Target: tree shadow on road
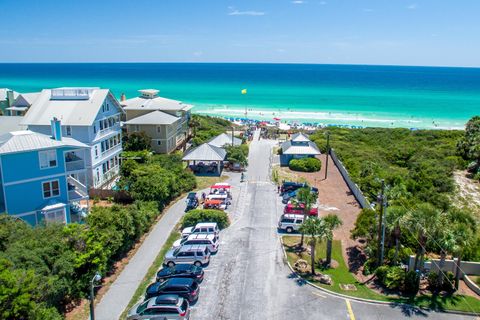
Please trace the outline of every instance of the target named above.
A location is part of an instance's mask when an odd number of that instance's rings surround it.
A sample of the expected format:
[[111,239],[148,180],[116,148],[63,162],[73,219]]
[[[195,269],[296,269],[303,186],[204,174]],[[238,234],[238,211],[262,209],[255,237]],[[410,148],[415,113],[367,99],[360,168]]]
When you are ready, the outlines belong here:
[[303,285],[307,284],[306,280],[298,276],[296,273],[292,272],[286,278],[293,279],[298,286],[305,286]]

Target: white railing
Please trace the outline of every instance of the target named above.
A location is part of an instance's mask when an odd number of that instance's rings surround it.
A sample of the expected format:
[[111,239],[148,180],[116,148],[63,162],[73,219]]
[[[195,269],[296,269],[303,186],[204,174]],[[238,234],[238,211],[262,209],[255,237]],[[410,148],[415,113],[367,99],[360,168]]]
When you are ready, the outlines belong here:
[[67,178],[67,182],[68,188],[69,200],[71,201],[83,199],[88,197],[88,194],[87,187],[79,181],[74,178],[70,176],[68,177]]
[[69,171],[73,171],[84,170],[85,168],[85,161],[82,159],[78,158],[78,160],[66,161],[66,170]]
[[120,123],[116,122],[113,126],[106,128],[103,129],[97,132],[96,137],[96,139],[98,139],[106,136],[112,133],[113,132],[120,133]]
[[101,157],[104,158],[110,157],[112,155],[122,149],[122,147],[121,142],[120,144],[101,153]]

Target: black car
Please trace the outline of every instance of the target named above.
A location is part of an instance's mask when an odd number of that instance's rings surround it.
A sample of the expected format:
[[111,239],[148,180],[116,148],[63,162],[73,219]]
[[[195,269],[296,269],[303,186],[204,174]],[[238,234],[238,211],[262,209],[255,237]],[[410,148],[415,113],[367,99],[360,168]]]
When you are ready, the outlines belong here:
[[187,195],[186,204],[187,202],[186,210],[184,211],[188,211],[194,209],[198,207],[199,203],[197,196],[195,192],[191,192]]
[[147,299],[164,294],[175,294],[182,297],[186,299],[190,302],[195,302],[198,298],[200,289],[198,283],[192,279],[188,278],[171,278],[161,282],[156,282],[152,284],[147,287],[145,299]]
[[281,189],[281,195],[288,192],[294,191],[300,188],[307,186],[307,185],[303,183],[292,182],[286,181],[288,182],[283,182]]
[[199,267],[192,264],[177,264],[172,267],[167,267],[163,268],[157,272],[157,276],[156,277],[157,281],[163,281],[167,279],[174,278],[190,278],[194,280],[199,283],[203,281],[204,275],[204,271],[202,267]]

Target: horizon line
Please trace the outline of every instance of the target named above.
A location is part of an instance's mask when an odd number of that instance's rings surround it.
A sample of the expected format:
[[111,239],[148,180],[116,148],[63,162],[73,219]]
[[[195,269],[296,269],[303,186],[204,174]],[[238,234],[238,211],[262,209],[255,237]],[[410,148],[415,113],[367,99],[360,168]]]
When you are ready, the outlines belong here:
[[365,63],[367,64],[357,63],[325,63],[303,62],[227,62],[210,62],[188,61],[122,61],[66,61],[62,62],[42,61],[30,61],[6,62],[0,61],[0,64],[260,64],[283,65],[329,65],[352,66],[367,66],[390,67],[414,67],[437,68],[457,68],[476,69],[480,69],[480,66],[467,66],[445,65],[420,65],[398,64],[373,64]]

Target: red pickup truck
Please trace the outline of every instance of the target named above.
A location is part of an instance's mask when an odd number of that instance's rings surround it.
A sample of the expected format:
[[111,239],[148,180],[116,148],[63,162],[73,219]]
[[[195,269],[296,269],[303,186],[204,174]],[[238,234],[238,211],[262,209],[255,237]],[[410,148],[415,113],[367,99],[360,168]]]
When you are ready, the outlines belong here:
[[[295,204],[289,203],[285,206],[284,210],[284,214],[304,214],[304,208],[305,208],[304,204],[300,203],[301,204]],[[309,212],[309,215],[312,216],[318,216],[318,208],[316,207],[312,207]]]

